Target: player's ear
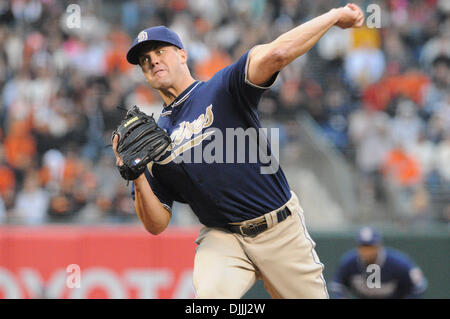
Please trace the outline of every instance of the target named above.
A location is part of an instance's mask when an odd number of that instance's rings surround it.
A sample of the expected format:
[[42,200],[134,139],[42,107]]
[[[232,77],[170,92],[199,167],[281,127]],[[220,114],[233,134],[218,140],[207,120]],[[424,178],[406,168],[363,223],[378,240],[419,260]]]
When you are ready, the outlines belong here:
[[184,64],[188,63],[187,62],[188,56],[187,51],[183,49],[178,49],[177,47],[177,52],[179,55],[181,59],[181,62]]

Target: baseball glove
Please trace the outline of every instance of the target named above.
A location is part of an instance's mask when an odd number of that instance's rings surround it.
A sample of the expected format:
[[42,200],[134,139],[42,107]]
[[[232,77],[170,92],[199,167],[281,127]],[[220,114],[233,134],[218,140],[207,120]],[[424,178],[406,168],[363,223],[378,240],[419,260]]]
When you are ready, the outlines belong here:
[[126,180],[134,180],[140,176],[145,170],[148,163],[158,158],[168,148],[171,143],[170,136],[162,129],[158,126],[154,118],[139,110],[137,106],[134,107],[127,111],[126,116],[116,130],[112,134],[112,141],[116,135],[118,135],[117,148],[117,153],[123,161],[123,165],[117,167],[122,177]]

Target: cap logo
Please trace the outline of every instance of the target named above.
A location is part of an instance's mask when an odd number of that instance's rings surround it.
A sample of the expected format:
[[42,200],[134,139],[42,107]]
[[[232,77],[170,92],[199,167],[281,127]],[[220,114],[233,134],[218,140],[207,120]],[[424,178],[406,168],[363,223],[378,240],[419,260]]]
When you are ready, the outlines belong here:
[[141,42],[148,39],[148,36],[146,31],[141,31],[138,35],[138,42]]
[[362,240],[367,241],[368,241],[372,240],[373,236],[373,233],[371,229],[369,228],[365,228],[361,230],[361,236]]

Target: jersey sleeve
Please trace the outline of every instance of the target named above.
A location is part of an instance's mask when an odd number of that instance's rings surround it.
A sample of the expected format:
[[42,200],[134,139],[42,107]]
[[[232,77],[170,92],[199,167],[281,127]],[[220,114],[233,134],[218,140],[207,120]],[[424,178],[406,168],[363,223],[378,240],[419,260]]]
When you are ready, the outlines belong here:
[[400,285],[402,286],[403,294],[403,298],[420,298],[423,294],[427,288],[428,284],[426,279],[421,270],[414,262],[409,256],[398,251],[391,250],[391,254],[395,260],[397,271],[397,275],[400,280]]
[[229,93],[234,96],[239,105],[248,107],[255,110],[257,106],[262,94],[274,84],[278,76],[279,72],[275,73],[268,82],[261,86],[251,83],[248,78],[247,70],[248,70],[250,50],[244,54],[234,63],[222,70],[226,87]]
[[401,284],[403,285],[405,293],[404,297],[410,299],[420,298],[423,294],[427,288],[427,281],[422,272],[420,268],[408,260],[403,262],[402,267],[403,268],[401,276],[400,275],[401,280]]
[[411,290],[411,294],[407,297],[412,298],[417,298],[421,297],[426,290],[428,285],[427,280],[424,276],[420,268],[416,266],[409,269],[408,276],[410,282]]
[[349,278],[351,270],[353,267],[354,255],[353,251],[343,256],[341,259],[334,276],[331,281],[329,287],[330,293],[333,299],[340,299],[348,297],[349,293]]
[[[150,170],[146,169],[144,174],[145,174],[147,180],[152,190],[155,195],[159,200],[164,207],[172,214],[173,197],[170,192],[170,191],[165,188],[158,180],[157,178],[152,176],[149,171]],[[135,198],[135,190],[134,183],[132,183],[131,195],[134,202]]]

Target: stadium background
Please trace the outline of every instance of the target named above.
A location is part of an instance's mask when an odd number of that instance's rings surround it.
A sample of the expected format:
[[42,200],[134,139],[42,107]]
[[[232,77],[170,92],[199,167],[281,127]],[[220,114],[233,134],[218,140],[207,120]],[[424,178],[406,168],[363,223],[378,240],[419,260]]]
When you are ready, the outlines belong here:
[[[0,3],[0,298],[192,298],[191,275],[198,221],[186,206],[176,204],[169,231],[157,237],[146,234],[137,220],[127,186],[115,169],[112,151],[108,147],[111,133],[124,114],[116,106],[140,105],[146,112],[158,114],[162,103],[158,95],[150,90],[138,68],[127,64],[125,55],[131,41],[138,31],[151,25],[164,24],[178,32],[190,56],[189,64],[197,78],[204,80],[236,59],[253,45],[270,41],[283,32],[336,6],[345,5],[345,1],[255,0],[86,1],[14,0]],[[385,0],[381,1],[356,1],[366,14],[369,4],[377,4],[381,10],[381,27],[350,30],[331,29],[311,51],[283,70],[274,88],[264,95],[259,110],[263,126],[280,128],[280,160],[289,182],[302,201],[310,230],[325,268],[325,277],[329,281],[342,253],[354,246],[353,234],[360,225],[374,225],[384,234],[386,244],[402,250],[412,257],[423,270],[430,283],[425,298],[449,298],[450,144],[450,4],[446,0],[412,1]],[[82,288],[67,288],[67,265],[80,265]],[[71,28],[74,11],[68,10],[70,3],[80,7],[80,27]],[[267,297],[260,282],[246,296],[257,298]]]

